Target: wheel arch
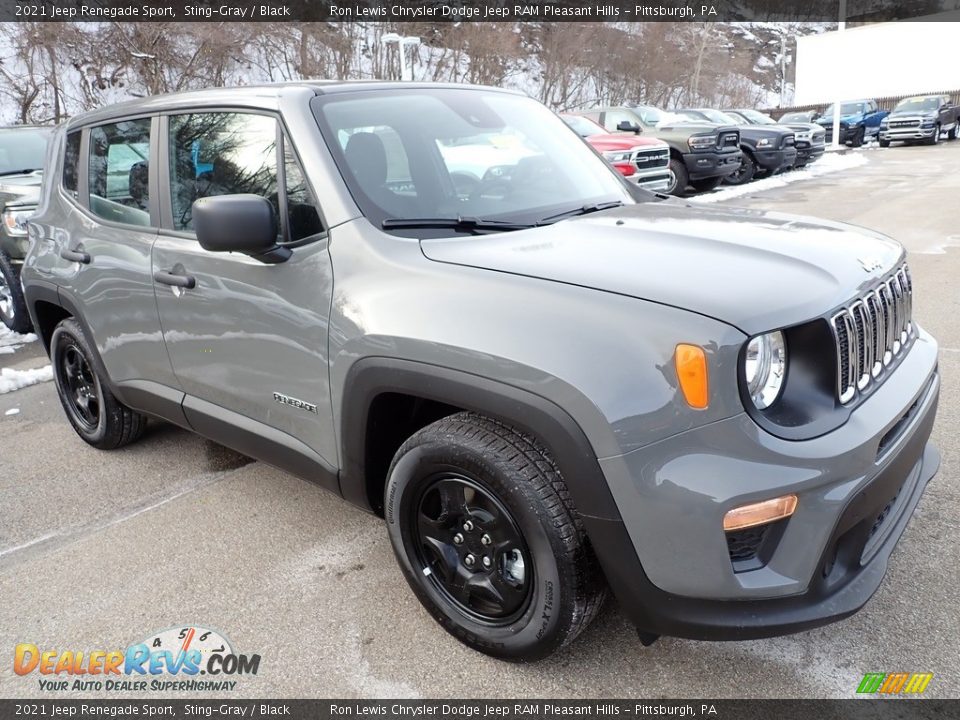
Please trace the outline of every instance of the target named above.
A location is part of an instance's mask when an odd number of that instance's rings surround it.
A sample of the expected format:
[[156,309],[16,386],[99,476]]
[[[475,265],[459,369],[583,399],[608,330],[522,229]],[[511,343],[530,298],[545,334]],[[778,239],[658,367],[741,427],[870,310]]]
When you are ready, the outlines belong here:
[[[387,467],[398,446],[413,432],[440,417],[464,410],[471,411],[500,420],[536,437],[552,453],[560,468],[578,512],[584,517],[620,520],[620,515],[596,457],[586,436],[575,420],[557,404],[532,392],[494,380],[464,372],[413,361],[378,357],[361,359],[347,373],[340,416],[341,464],[340,491],[346,500],[380,514]],[[393,403],[397,397],[402,403],[421,402],[426,409],[399,433],[383,423],[397,420]]]

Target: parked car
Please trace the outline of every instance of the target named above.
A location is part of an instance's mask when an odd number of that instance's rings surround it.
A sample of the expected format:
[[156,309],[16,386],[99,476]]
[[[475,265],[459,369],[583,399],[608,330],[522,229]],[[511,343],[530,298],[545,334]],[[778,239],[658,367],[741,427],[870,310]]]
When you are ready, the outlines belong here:
[[717,187],[726,177],[740,166],[739,133],[734,127],[719,127],[711,123],[695,123],[649,106],[632,107],[608,107],[576,112],[598,123],[609,132],[633,135],[644,133],[667,143],[670,149],[669,167],[675,183],[666,192],[677,195],[683,193],[689,185],[698,191],[708,191]]
[[722,110],[727,115],[739,120],[745,124],[763,126],[771,126],[784,127],[791,131],[795,134],[795,145],[797,153],[793,168],[801,168],[815,161],[823,155],[825,148],[825,132],[821,126],[813,123],[776,121],[768,115],[753,109]]
[[36,207],[47,140],[51,128],[31,126],[0,127],[0,214],[2,218],[0,225],[0,321],[15,332],[24,333],[30,330],[30,320],[24,303],[20,280],[20,267],[28,246],[26,220]]
[[740,185],[751,181],[756,177],[764,177],[793,167],[797,157],[794,131],[787,127],[777,125],[765,126],[751,125],[743,122],[740,118],[731,116],[716,109],[698,108],[677,110],[679,113],[695,120],[737,126],[740,136],[740,148],[742,152],[741,166],[733,173],[727,176],[724,181],[729,184]]
[[[929,441],[940,389],[936,341],[911,318],[912,282],[900,244],[862,228],[751,209],[696,207],[637,192],[547,108],[518,92],[458,85],[306,82],[156,96],[83,113],[57,129],[22,277],[29,311],[52,364],[55,387],[71,427],[88,445],[113,450],[139,439],[149,417],[169,421],[318,484],[383,517],[396,558],[414,594],[444,629],[473,649],[511,660],[539,659],[573,640],[597,614],[609,586],[647,644],[661,634],[707,639],[753,639],[822,625],[855,613],[879,588],[887,563],[940,459]],[[444,148],[475,145],[477,135],[505,138],[482,177],[481,186],[464,195],[452,182]],[[406,605],[396,601],[390,622],[406,622]],[[127,172],[127,189],[108,183]]]
[[[849,144],[853,147],[859,147],[870,138],[877,138],[881,122],[890,112],[880,109],[874,100],[859,100],[840,104],[840,132],[839,143],[844,144]],[[830,105],[816,121],[825,129],[826,143],[832,143],[834,117],[834,105]]]
[[902,141],[908,144],[919,141],[930,144],[937,144],[944,132],[950,140],[956,139],[960,130],[960,109],[951,102],[948,95],[931,95],[908,98],[900,101],[889,115],[882,120],[879,129],[879,142],[882,147],[888,147],[892,141]]
[[808,110],[806,111],[798,111],[785,113],[780,117],[778,121],[784,124],[799,123],[815,123],[820,116],[819,112],[815,110]]
[[617,134],[607,133],[603,127],[583,115],[561,114],[561,117],[571,129],[583,138],[629,180],[646,189],[667,192],[676,184],[669,167],[670,154],[668,144],[658,139],[641,135]]

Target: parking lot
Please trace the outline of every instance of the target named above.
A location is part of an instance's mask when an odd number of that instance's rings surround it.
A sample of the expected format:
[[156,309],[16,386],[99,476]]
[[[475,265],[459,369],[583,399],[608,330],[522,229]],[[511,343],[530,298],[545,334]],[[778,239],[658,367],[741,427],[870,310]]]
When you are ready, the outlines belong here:
[[[960,410],[960,228],[956,210],[960,197],[960,141],[936,146],[862,150],[866,165],[723,201],[738,205],[813,215],[871,227],[901,240],[909,251],[915,289],[914,315],[941,343],[942,396],[934,436],[944,460],[895,553],[883,586],[863,611],[840,624],[784,638],[752,642],[705,643],[666,638],[645,649],[612,601],[592,627],[567,649],[536,665],[511,665],[471,652],[448,636],[420,607],[398,570],[382,523],[311,485],[170,426],[154,424],[141,442],[114,454],[85,446],[66,422],[51,382],[0,395],[0,644],[8,659],[0,664],[0,697],[42,696],[36,676],[15,676],[9,659],[17,642],[62,650],[123,648],[168,627],[196,624],[222,631],[237,652],[262,655],[259,674],[240,678],[232,695],[251,697],[851,697],[865,672],[933,672],[926,696],[960,696],[960,615],[956,612],[960,584]],[[46,364],[38,342],[0,356],[0,367],[32,368]]]

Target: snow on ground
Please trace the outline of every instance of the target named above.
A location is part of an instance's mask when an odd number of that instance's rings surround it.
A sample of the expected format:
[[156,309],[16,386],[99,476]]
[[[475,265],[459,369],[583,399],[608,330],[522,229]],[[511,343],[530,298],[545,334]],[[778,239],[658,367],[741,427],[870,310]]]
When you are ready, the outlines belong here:
[[40,368],[21,370],[9,368],[4,368],[0,369],[0,394],[9,393],[31,385],[52,380],[53,377],[52,366],[48,365]]
[[859,152],[848,152],[843,154],[836,153],[830,154],[825,153],[822,157],[808,167],[758,180],[739,186],[723,186],[714,192],[688,198],[688,202],[703,203],[709,203],[721,201],[785,186],[792,183],[817,177],[826,174],[859,167],[868,163],[867,158]]
[[20,335],[11,331],[3,324],[0,323],[0,354],[12,354],[25,343],[36,341],[37,337],[34,333]]

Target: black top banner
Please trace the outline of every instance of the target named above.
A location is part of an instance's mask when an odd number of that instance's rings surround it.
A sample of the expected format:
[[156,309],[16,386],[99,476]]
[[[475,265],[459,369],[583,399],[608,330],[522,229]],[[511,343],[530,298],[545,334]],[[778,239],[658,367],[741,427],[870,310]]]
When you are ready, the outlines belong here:
[[[534,22],[577,22],[746,21],[808,22],[838,21],[841,9],[841,0],[661,0],[657,2],[638,0],[531,0],[524,2],[496,0],[56,0],[0,0],[0,21],[83,22],[101,21],[274,22],[465,22],[529,21]],[[916,19],[936,21],[960,20],[960,0],[846,0],[844,20],[852,23]]]

